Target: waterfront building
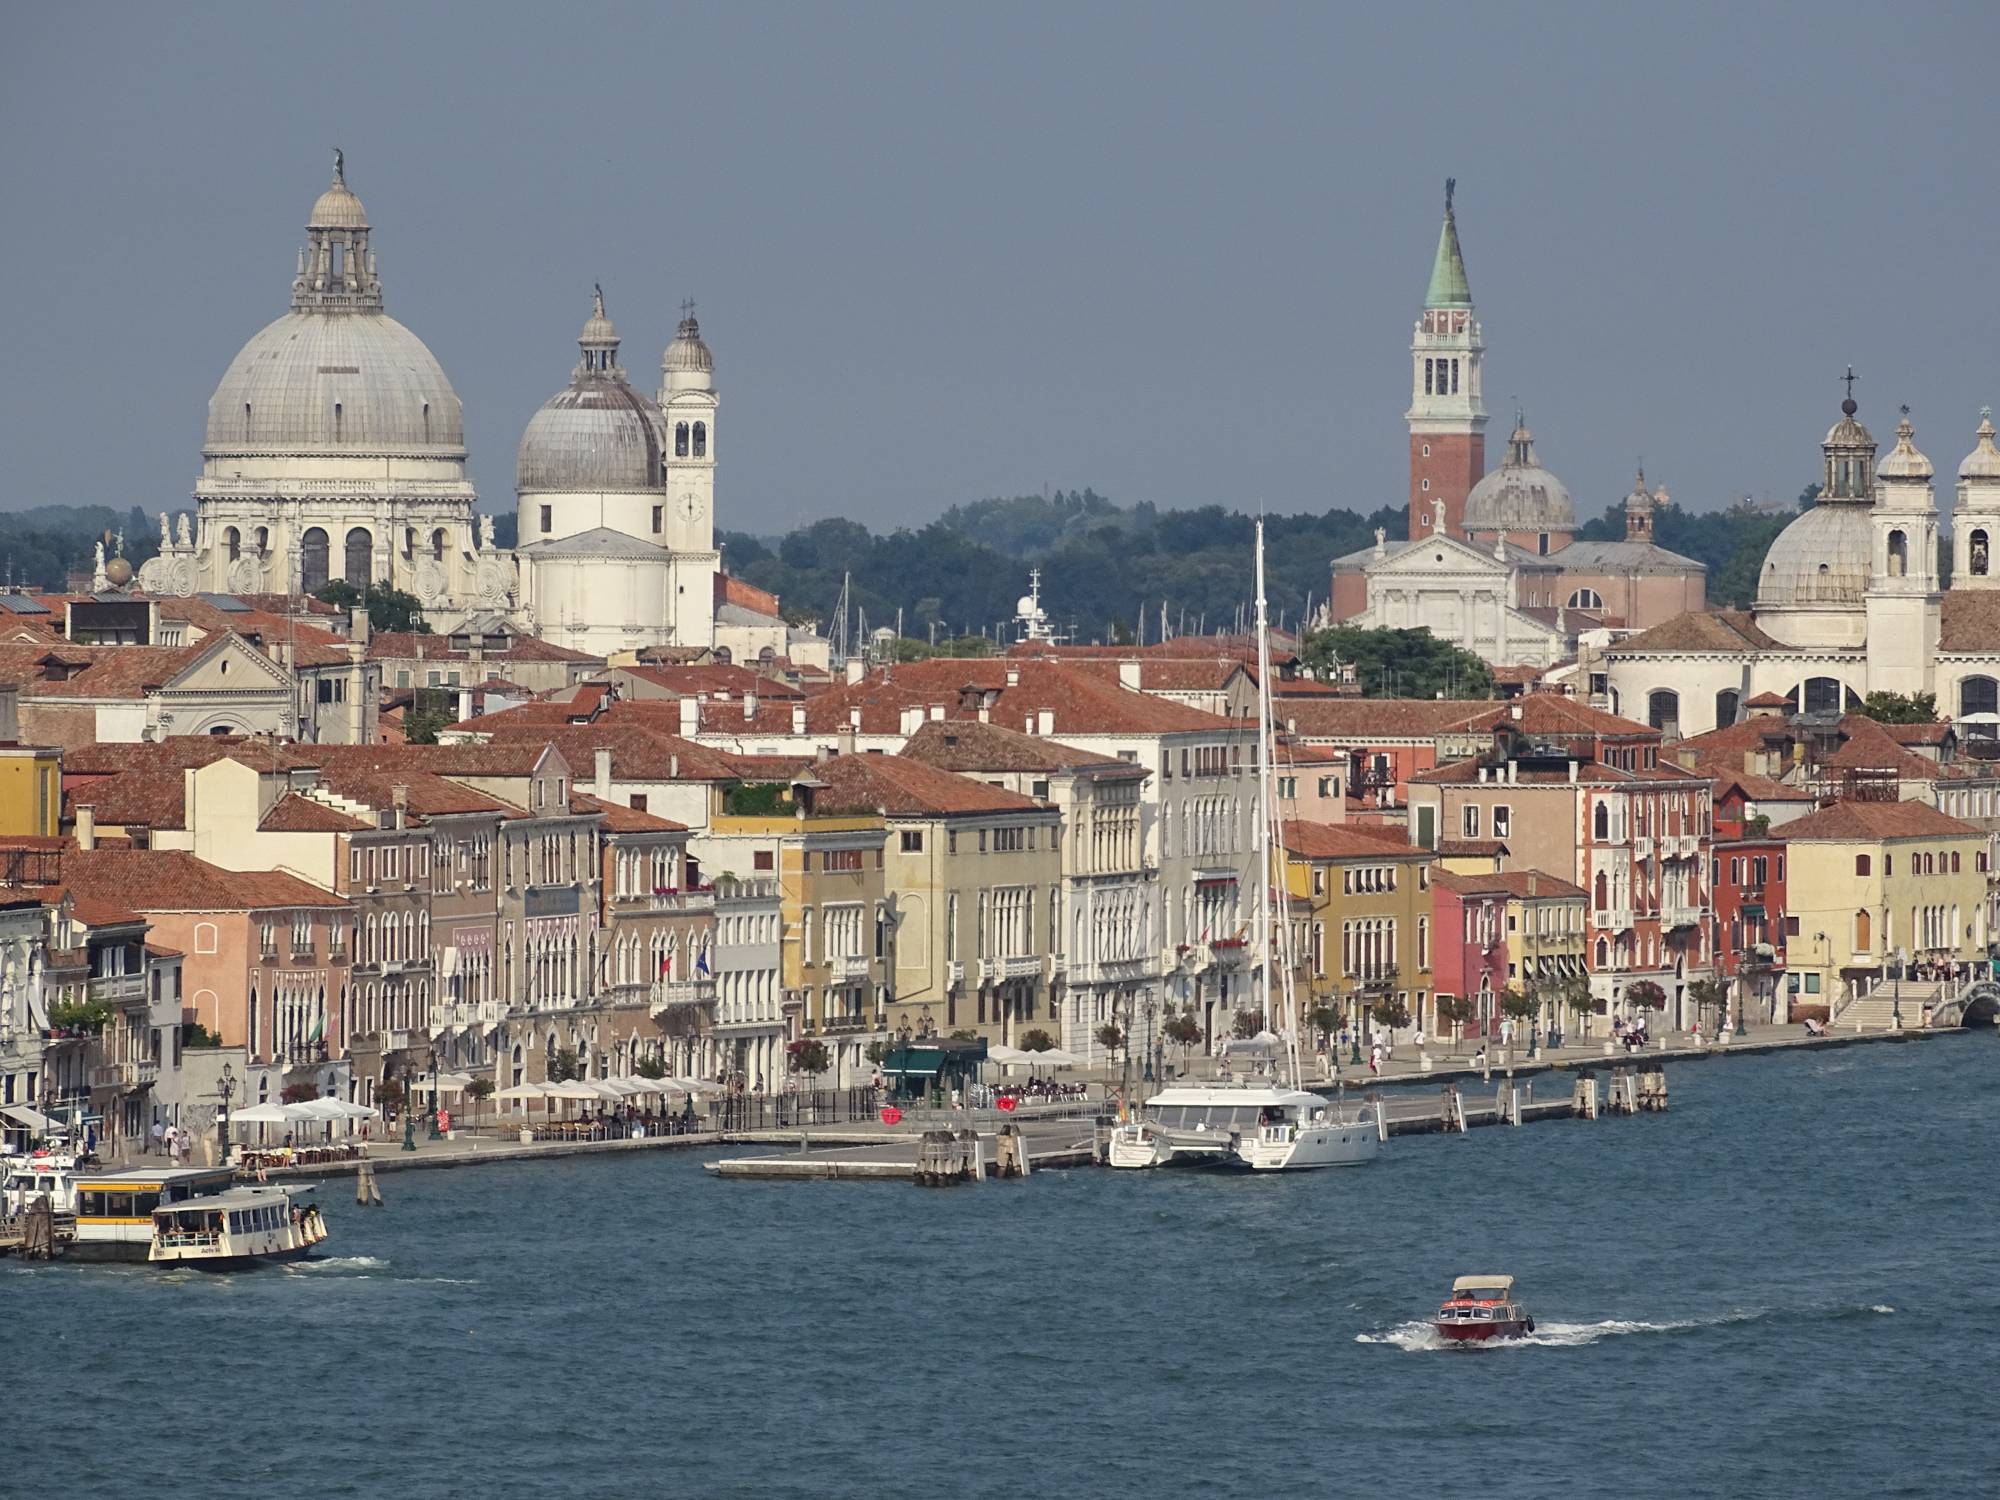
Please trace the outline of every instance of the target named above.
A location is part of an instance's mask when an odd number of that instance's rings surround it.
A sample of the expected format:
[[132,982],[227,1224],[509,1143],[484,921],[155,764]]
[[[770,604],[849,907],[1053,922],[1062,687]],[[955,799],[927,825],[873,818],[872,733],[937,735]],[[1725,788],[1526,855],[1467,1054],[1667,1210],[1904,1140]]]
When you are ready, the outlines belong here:
[[1420,844],[1429,829],[1442,838],[1493,839],[1505,845],[1502,869],[1544,871],[1589,891],[1589,966],[1594,994],[1613,1014],[1623,1007],[1626,988],[1642,979],[1658,984],[1668,999],[1667,1023],[1682,1027],[1692,1014],[1686,999],[1687,985],[1709,973],[1707,889],[1712,835],[1712,781],[1698,773],[1662,761],[1656,748],[1636,741],[1606,744],[1603,759],[1592,759],[1586,743],[1553,744],[1505,732],[1482,754],[1414,775],[1409,785],[1411,838]]
[[1026,1033],[1040,1029],[1056,1040],[1061,1030],[1053,966],[1061,920],[1060,810],[1041,800],[905,757],[861,754],[834,757],[812,768],[811,804],[818,812],[878,815],[884,822],[884,919],[881,927],[887,1022],[899,1040],[972,1029],[991,1043],[1019,1046]]
[[1053,807],[1059,815],[1061,896],[1051,966],[1050,1001],[1062,1019],[1056,1042],[1077,1057],[1108,1064],[1111,1055],[1098,1038],[1103,1025],[1118,1024],[1134,1057],[1155,1057],[1161,1044],[1163,990],[1156,928],[1160,919],[1157,871],[1145,860],[1142,811],[1146,770],[1122,759],[1085,752],[1062,743],[975,720],[927,721],[906,743],[902,755],[948,772],[990,783]]
[[[15,1140],[32,1127],[32,1118],[3,1111],[33,1109],[41,1098],[49,1027],[45,978],[47,954],[47,910],[40,892],[44,864],[54,868],[54,849],[24,850],[0,847],[0,867],[7,877],[0,884],[0,1139]],[[34,870],[23,870],[23,860],[33,861]]]
[[1990,931],[1986,908],[1988,869],[1987,836],[1980,830],[1921,802],[1849,800],[1787,823],[1776,835],[1788,849],[1786,993],[1792,1019],[1816,1006],[1835,1007],[1865,982],[1881,977],[1900,958],[1913,963],[1956,963],[1985,958]]
[[1509,958],[1505,924],[1508,895],[1503,876],[1496,872],[1462,874],[1440,866],[1432,872],[1435,993],[1439,1001],[1459,997],[1472,1001],[1473,1017],[1464,1024],[1464,1036],[1493,1035],[1499,1017],[1498,998],[1507,987]]
[[1793,920],[1788,911],[1785,843],[1782,831],[1771,832],[1768,825],[1725,818],[1725,810],[1739,810],[1731,798],[1718,793],[1712,877],[1713,905],[1711,950],[1715,957],[1716,978],[1727,985],[1732,1016],[1745,1016],[1767,1022],[1779,1020],[1778,997],[1786,982],[1786,951]]
[[784,1046],[793,1036],[799,1013],[796,1006],[787,1007],[782,979],[783,908],[776,877],[741,878],[721,874],[713,880],[717,937],[714,960],[717,992],[714,1042],[724,1080],[743,1092],[771,1096],[781,1090],[785,1075]]
[[[1383,1001],[1398,1001],[1414,1024],[1436,1034],[1430,851],[1411,846],[1398,830],[1288,822],[1281,829],[1284,886],[1306,942],[1295,956],[1295,988],[1302,1012],[1330,1004],[1366,1033],[1374,1024],[1366,1019]],[[1276,1027],[1278,1020],[1266,1016],[1263,1023]]]
[[60,831],[62,754],[58,748],[21,743],[18,714],[18,690],[13,683],[0,683],[0,837],[54,837]]
[[1466,1031],[1470,1035],[1491,1035],[1499,1017],[1496,1000],[1500,992],[1512,986],[1541,1001],[1540,1025],[1545,1033],[1553,1021],[1571,1025],[1574,1018],[1559,1011],[1559,986],[1586,973],[1586,892],[1579,886],[1532,868],[1459,875],[1441,870],[1432,874],[1437,994],[1455,994],[1473,1000],[1476,1014]]

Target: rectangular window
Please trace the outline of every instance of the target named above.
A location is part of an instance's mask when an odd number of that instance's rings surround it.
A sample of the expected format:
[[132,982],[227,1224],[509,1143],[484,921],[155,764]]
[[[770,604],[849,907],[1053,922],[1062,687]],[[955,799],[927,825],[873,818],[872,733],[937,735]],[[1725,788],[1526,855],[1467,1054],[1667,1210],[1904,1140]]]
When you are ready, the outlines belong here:
[[1511,808],[1506,805],[1496,805],[1492,810],[1492,834],[1495,839],[1504,839],[1509,836],[1511,827]]
[[1462,808],[1462,824],[1464,836],[1469,839],[1479,838],[1481,822],[1479,806],[1469,803]]
[[640,793],[631,794],[630,805],[633,811],[642,812],[648,811],[648,794]]
[[753,852],[753,869],[760,871],[771,871],[774,867],[774,852],[769,850],[757,850]]
[[656,505],[651,508],[651,528],[653,532],[658,533],[663,529],[663,513],[664,507]]
[[829,850],[824,853],[824,869],[829,872],[859,872],[863,866],[861,850]]
[[922,830],[903,830],[900,834],[900,848],[903,853],[921,853],[924,845],[924,838]]

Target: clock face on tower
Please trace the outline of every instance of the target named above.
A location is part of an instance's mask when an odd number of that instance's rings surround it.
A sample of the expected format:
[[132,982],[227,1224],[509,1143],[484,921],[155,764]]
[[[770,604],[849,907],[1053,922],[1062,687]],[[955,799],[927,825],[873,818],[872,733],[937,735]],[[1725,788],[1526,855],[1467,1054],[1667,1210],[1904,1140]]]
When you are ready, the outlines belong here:
[[682,497],[678,504],[678,510],[682,517],[690,523],[699,521],[703,513],[703,502],[699,496],[690,494]]

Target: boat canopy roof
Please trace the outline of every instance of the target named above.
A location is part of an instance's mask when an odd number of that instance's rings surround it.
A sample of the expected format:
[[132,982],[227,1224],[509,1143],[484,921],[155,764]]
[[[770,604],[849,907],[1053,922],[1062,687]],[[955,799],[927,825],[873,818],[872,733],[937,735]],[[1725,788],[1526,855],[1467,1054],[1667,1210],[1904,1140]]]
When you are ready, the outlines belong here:
[[1502,1293],[1510,1292],[1516,1279],[1511,1276],[1481,1275],[1467,1275],[1456,1278],[1451,1289],[1455,1292],[1469,1291],[1473,1292],[1488,1291]]
[[233,1177],[233,1168],[219,1166],[215,1167],[150,1169],[139,1168],[97,1173],[77,1178],[76,1184],[79,1189],[136,1190],[183,1184],[197,1186],[207,1183],[227,1185]]
[[1322,1096],[1306,1091],[1260,1086],[1222,1086],[1172,1086],[1145,1100],[1147,1107],[1168,1106],[1233,1108],[1286,1105],[1324,1105],[1328,1101]]
[[294,1196],[303,1196],[298,1191],[272,1187],[244,1187],[185,1200],[156,1208],[155,1217],[180,1214],[231,1210],[274,1205],[288,1205]]

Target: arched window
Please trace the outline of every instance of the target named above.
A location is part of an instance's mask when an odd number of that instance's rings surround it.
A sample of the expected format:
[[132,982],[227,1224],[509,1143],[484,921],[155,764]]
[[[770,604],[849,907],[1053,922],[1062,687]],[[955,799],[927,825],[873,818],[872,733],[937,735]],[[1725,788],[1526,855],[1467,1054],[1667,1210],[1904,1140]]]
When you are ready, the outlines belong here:
[[733,660],[733,654],[729,647],[717,645],[713,650],[712,659],[716,664],[727,665],[731,664]]
[[1866,854],[1857,854],[1854,861],[1855,868],[1854,872],[1856,876],[1868,876],[1871,872],[1871,857]]
[[1888,537],[1887,552],[1888,574],[1892,577],[1901,577],[1907,575],[1908,565],[1908,539],[1906,533],[1900,529],[1890,531]]
[[675,456],[680,457],[687,457],[689,452],[689,425],[685,422],[679,422],[675,430]]
[[255,529],[255,546],[260,557],[266,555],[269,549],[269,528],[265,526],[260,526]]
[[1609,948],[1606,940],[1600,937],[1596,946],[1596,967],[1601,971],[1609,966]]
[[696,421],[693,425],[693,457],[705,457],[707,450],[707,430],[706,423],[702,421]]
[[367,528],[355,527],[346,534],[344,575],[347,582],[358,589],[366,589],[371,582],[372,538]]
[[1807,680],[1790,695],[1797,710],[1807,713],[1837,713],[1843,709],[1843,686],[1839,680],[1831,677],[1814,677]]
[[439,562],[444,561],[447,539],[447,532],[442,528],[438,528],[432,533],[431,542],[433,559]]
[[1857,910],[1854,916],[1854,933],[1853,952],[1858,953],[1866,953],[1872,950],[1872,926],[1870,913],[1865,910]]
[[1964,678],[1960,682],[1960,715],[1965,716],[1977,714],[2000,714],[2000,683],[1991,677],[1981,675]]
[[1648,694],[1648,723],[1653,728],[1669,734],[1676,732],[1678,725],[1678,693],[1668,689],[1657,689]]
[[1949,864],[1950,872],[1954,874],[1961,873],[1961,854],[1957,851],[1952,851],[1949,857]]
[[1603,610],[1604,604],[1601,595],[1592,588],[1579,588],[1570,595],[1567,602],[1567,607],[1591,610]]
[[1737,720],[1740,702],[1740,695],[1735,689],[1724,689],[1717,693],[1715,699],[1716,724],[1718,728],[1727,727],[1734,724]]
[[240,552],[240,534],[238,528],[231,526],[225,528],[223,534],[227,559],[232,563],[238,559]]
[[301,586],[306,593],[315,593],[329,581],[329,536],[323,528],[311,527],[301,537]]
[[1593,835],[1596,840],[1603,841],[1609,838],[1609,825],[1608,806],[1600,801],[1595,807],[1593,819]]
[[1601,912],[1608,909],[1608,878],[1605,872],[1600,871],[1597,875],[1595,881],[1595,909]]

